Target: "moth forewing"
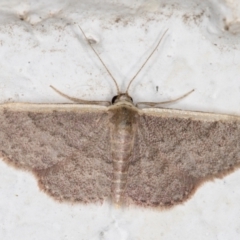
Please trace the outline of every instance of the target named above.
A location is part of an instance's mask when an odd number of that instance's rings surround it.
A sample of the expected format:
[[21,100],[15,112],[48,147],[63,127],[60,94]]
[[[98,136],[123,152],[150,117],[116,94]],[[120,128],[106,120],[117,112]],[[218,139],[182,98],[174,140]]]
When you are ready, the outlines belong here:
[[111,186],[111,171],[112,173],[109,143],[108,116],[106,107],[96,106],[73,105],[29,104],[22,104],[1,104],[0,109],[0,152],[2,157],[9,163],[15,166],[31,171],[37,176],[40,187],[51,196],[58,200],[62,200],[80,202],[98,202],[110,196]]
[[156,206],[169,207],[182,202],[190,197],[201,183],[210,179],[222,177],[239,167],[240,161],[239,140],[240,142],[240,117],[217,114],[183,111],[179,110],[161,109],[143,109],[139,115],[138,120],[138,128],[133,153],[133,157],[129,169],[129,178],[126,193],[130,200],[136,204],[146,206]]

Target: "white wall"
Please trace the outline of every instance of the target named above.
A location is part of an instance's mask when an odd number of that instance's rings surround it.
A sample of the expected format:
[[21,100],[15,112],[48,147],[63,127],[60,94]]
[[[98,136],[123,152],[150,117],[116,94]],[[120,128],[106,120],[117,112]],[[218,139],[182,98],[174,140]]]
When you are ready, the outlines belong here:
[[[2,1],[0,3],[0,103],[9,102],[60,103],[69,101],[54,92],[49,86],[51,84],[67,94],[79,98],[93,100],[109,100],[117,93],[113,82],[87,44],[78,27],[80,25],[89,38],[96,40],[95,48],[117,80],[121,90],[125,91],[127,84],[151,51],[165,30],[169,29],[156,52],[130,88],[130,92],[135,101],[162,101],[176,98],[195,88],[191,95],[166,107],[190,110],[240,115],[240,5],[238,0],[219,1],[215,0],[155,1],[94,1],[86,0],[56,1]],[[32,175],[9,167],[0,160],[0,238],[6,240],[19,239],[67,239],[71,240],[82,239],[125,239],[129,240],[172,239],[221,239],[226,240],[238,239],[240,234],[239,206],[240,196],[239,182],[240,178],[240,170],[223,179],[208,183],[201,187],[192,198],[183,205],[167,211],[157,211],[135,208],[118,209],[107,203],[101,206],[91,206],[59,204],[38,190],[36,181]]]

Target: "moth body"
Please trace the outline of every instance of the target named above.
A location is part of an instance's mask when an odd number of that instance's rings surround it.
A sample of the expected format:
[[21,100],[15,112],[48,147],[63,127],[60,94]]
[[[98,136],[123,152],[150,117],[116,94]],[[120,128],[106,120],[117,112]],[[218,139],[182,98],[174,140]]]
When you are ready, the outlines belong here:
[[114,104],[109,109],[111,116],[110,120],[111,148],[111,152],[113,164],[112,194],[112,201],[118,205],[123,204],[125,201],[124,197],[128,179],[128,170],[132,155],[137,126],[137,121],[138,109],[134,106],[130,97],[124,94],[116,97]]

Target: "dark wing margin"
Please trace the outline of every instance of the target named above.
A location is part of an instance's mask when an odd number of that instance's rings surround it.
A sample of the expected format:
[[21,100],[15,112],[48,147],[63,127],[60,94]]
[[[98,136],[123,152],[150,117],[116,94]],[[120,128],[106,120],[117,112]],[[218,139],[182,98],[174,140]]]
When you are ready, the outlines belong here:
[[107,108],[103,107],[87,106],[72,104],[22,104],[6,104],[0,105],[0,156],[8,163],[18,168],[25,169],[34,173],[38,180],[40,188],[58,200],[63,200],[75,202],[101,202],[106,198],[110,196],[111,186],[111,178],[112,166],[110,157],[109,138],[108,117]]
[[169,207],[183,202],[193,194],[199,185],[208,180],[216,178],[220,178],[240,166],[240,117],[233,116],[181,111],[175,110],[159,109],[155,110],[144,110],[139,117],[138,127],[132,161],[129,167],[128,185],[126,191],[130,202],[139,205],[157,207]]

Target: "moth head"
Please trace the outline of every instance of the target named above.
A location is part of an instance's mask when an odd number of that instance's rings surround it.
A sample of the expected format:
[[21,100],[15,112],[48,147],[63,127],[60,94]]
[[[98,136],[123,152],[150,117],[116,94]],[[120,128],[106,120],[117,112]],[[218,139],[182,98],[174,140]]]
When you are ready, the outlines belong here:
[[113,97],[112,100],[112,104],[115,104],[119,102],[126,102],[133,103],[133,99],[127,94],[126,93],[123,93],[119,94]]

